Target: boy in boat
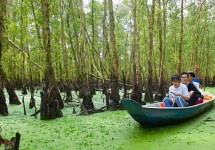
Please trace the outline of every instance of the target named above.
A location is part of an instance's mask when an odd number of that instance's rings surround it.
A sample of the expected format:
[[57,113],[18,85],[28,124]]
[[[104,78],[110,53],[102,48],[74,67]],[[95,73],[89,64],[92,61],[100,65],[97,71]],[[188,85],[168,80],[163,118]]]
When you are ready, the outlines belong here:
[[184,84],[180,83],[180,75],[176,74],[171,77],[171,81],[173,85],[169,87],[169,97],[165,97],[163,100],[163,101],[165,105],[165,107],[184,107],[188,106],[188,102],[190,98],[187,86]]
[[189,83],[192,83],[199,91],[199,83],[197,82],[195,82],[194,77],[195,79],[195,75],[194,72],[190,71],[192,72],[188,72],[189,76]]
[[193,83],[189,82],[189,73],[185,72],[182,72],[181,75],[181,82],[187,86],[189,93],[190,98],[188,102],[189,106],[190,106],[204,102],[203,101],[203,97],[201,93],[196,87]]

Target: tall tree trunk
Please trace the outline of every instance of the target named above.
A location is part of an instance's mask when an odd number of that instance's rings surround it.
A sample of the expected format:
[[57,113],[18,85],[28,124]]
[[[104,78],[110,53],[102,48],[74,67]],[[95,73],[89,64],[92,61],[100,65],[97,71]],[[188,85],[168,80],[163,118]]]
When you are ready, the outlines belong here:
[[64,5],[64,1],[62,0],[60,0],[60,10],[61,26],[61,41],[63,57],[62,64],[63,62],[63,70],[64,70],[62,75],[61,76],[63,82],[65,93],[66,91],[66,101],[71,101],[72,97],[70,84],[69,80],[68,69],[68,60],[66,44],[65,32],[64,17],[64,11],[65,13]]
[[198,3],[197,12],[194,14],[198,15],[196,17],[194,28],[193,38],[194,36],[193,43],[193,64],[195,68],[195,72],[196,76],[198,76],[199,62],[198,63],[199,57],[199,49],[200,33],[201,23],[200,23],[202,18],[201,17],[201,13],[202,9],[204,10],[203,6],[205,5],[202,5],[206,2],[205,0],[201,1],[203,0],[199,0]]
[[1,0],[0,3],[0,115],[4,115],[4,116],[8,115],[8,109],[6,103],[6,101],[3,90],[3,82],[2,65],[2,59],[3,43],[4,43],[3,41],[4,37],[3,39],[4,27],[4,22],[6,10],[6,6],[7,0]]
[[[22,53],[22,64],[20,73],[21,75],[22,92],[22,94],[27,94],[27,86],[26,75],[27,77],[26,72],[26,57],[25,53]],[[24,6],[23,0],[21,0],[20,3],[21,3],[20,6],[20,13],[21,11],[20,18],[20,29],[21,27],[20,32],[21,32],[20,35],[21,33],[20,40],[20,48],[23,49],[24,49],[24,41],[25,43],[24,38],[25,40],[24,35],[24,30],[25,30],[23,18],[24,18],[23,7],[24,9],[23,4]]]
[[80,48],[80,52],[81,66],[81,70],[79,78],[80,78],[79,85],[80,89],[80,93],[82,93],[83,103],[84,106],[87,110],[94,109],[94,105],[92,101],[92,98],[90,94],[89,80],[89,76],[87,76],[87,62],[85,58],[90,54],[85,50],[86,48],[86,33],[85,28],[86,24],[84,11],[83,8],[83,1],[81,0],[79,2],[79,9],[80,19],[81,27]]
[[63,56],[63,60],[62,60],[64,73],[62,74],[65,76],[63,76],[67,83],[68,83],[68,59],[66,47],[65,31],[64,22],[64,18],[63,20],[64,16],[64,1],[62,0],[60,0],[60,9],[61,25],[61,40],[62,50]]
[[[102,20],[102,24],[103,36],[102,35],[103,39],[101,40],[103,40],[102,44],[103,48],[103,53],[104,55],[102,59],[103,61],[101,62],[105,62],[104,65],[106,67],[104,67],[101,69],[104,73],[105,71],[105,69],[103,68],[107,68],[106,70],[109,70],[110,58],[111,58],[110,55],[110,49],[108,40],[109,38],[107,31],[107,19],[106,21],[107,17],[107,0],[104,0],[103,2],[104,8],[104,12]],[[105,94],[106,98],[106,105],[109,109],[110,102],[109,101],[110,94],[107,89],[108,89],[108,87],[107,83],[104,79],[103,77],[102,84],[103,90],[103,94]],[[108,75],[107,72],[106,75]]]
[[[207,33],[206,36],[206,68],[205,83],[206,88],[209,84],[209,71],[210,61],[208,60],[211,60],[210,57],[209,53],[210,54],[209,50],[210,52],[210,36],[211,32],[210,34],[207,28],[206,33]],[[196,68],[196,76],[197,74],[197,69],[199,68]]]
[[119,92],[118,75],[118,68],[119,64],[118,63],[118,50],[116,46],[115,33],[115,26],[114,19],[113,8],[113,4],[112,0],[108,0],[109,13],[110,29],[110,35],[111,45],[113,53],[113,65],[112,63],[113,69],[111,71],[111,90],[110,101],[111,99],[110,105],[110,109],[116,109],[119,104],[120,96],[119,97]]
[[184,8],[183,1],[185,0],[181,0],[181,23],[180,36],[179,51],[178,58],[177,62],[178,60],[177,67],[177,72],[180,73],[181,73],[181,68],[182,70],[181,66],[182,68],[182,58],[183,44],[183,30],[184,26],[183,28],[184,20],[184,16],[183,11],[184,13],[184,9],[183,6]]
[[[165,50],[166,34],[166,1],[164,0],[162,1],[163,5],[163,26],[162,23],[162,12],[160,11],[158,15],[158,20],[159,36],[159,46],[160,56],[159,73],[159,77],[158,94],[158,100],[160,101],[164,98],[166,93],[165,91],[164,84],[165,84],[164,81],[164,72],[165,56]],[[161,0],[159,0],[159,2],[158,9],[161,10]]]
[[147,3],[147,8],[149,23],[149,42],[148,59],[148,72],[147,83],[146,87],[145,98],[144,97],[145,101],[147,101],[152,102],[153,100],[153,87],[152,83],[153,79],[152,77],[153,77],[152,60],[152,56],[154,45],[153,39],[154,33],[154,14],[155,4],[155,0],[152,1],[151,11],[149,12],[148,4]]
[[140,58],[138,46],[138,41],[137,41],[139,37],[138,34],[139,36],[137,25],[137,0],[133,0],[133,5],[132,3],[133,9],[133,22],[134,20],[133,29],[133,43],[132,47],[133,63],[133,86],[131,98],[140,104],[142,103],[142,84],[141,86],[142,80],[140,70]]
[[[105,64],[110,64],[110,52],[109,54],[110,50],[109,43],[108,41],[109,37],[107,31],[107,20],[106,22],[107,16],[107,0],[105,0],[103,1],[104,5],[104,14],[102,20],[103,37],[103,43],[102,41],[103,45],[102,44],[103,48],[103,51],[104,55],[103,59],[105,62],[109,62]],[[109,65],[104,66],[108,68],[109,66]],[[108,70],[110,69],[106,69]],[[103,82],[105,82],[104,80]],[[104,69],[103,70],[104,72]]]
[[[95,36],[95,25],[94,20],[95,22],[94,15],[94,0],[91,1],[92,9],[91,7],[92,11],[91,9],[92,17],[92,21],[91,19],[92,27],[92,44],[91,42],[92,46],[92,57],[94,57],[94,50],[96,51],[97,49],[95,43],[97,44]],[[90,75],[88,78],[89,78],[89,86],[91,98],[95,93],[94,79],[93,76]],[[93,64],[91,64],[91,68],[90,70],[92,71],[90,71],[93,75],[94,71]]]
[[46,54],[46,68],[44,77],[45,83],[44,95],[42,96],[41,105],[41,120],[56,119],[54,118],[61,117],[62,115],[62,113],[60,109],[64,107],[63,102],[58,89],[57,89],[55,76],[54,74],[54,70],[52,66],[51,55],[51,42],[50,29],[49,10],[49,1],[47,0],[41,0],[43,23],[43,44]]

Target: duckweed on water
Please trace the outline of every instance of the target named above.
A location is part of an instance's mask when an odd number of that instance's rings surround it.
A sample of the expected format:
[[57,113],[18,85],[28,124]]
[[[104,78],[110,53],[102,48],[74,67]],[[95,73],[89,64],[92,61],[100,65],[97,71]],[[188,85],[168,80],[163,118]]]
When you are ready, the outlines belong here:
[[[214,121],[203,121],[208,117],[215,120],[215,112],[214,108],[207,112],[189,121],[175,125],[153,128],[144,128],[132,119],[126,111],[108,111],[103,113],[99,113],[87,116],[80,116],[78,114],[72,114],[72,107],[65,107],[63,110],[64,117],[53,120],[44,121],[40,120],[39,116],[36,118],[29,116],[35,111],[27,109],[27,115],[23,115],[23,110],[22,105],[17,106],[13,105],[8,105],[10,115],[5,117],[0,116],[0,125],[2,129],[2,137],[9,139],[17,132],[20,132],[21,136],[20,150],[50,150],[94,150],[140,150],[144,149],[149,150],[166,150],[179,149],[183,150],[214,149],[215,145],[214,138],[215,140],[215,128]],[[99,92],[93,97],[97,107],[105,105],[100,100],[101,96]],[[25,104],[27,108],[30,98],[29,94],[25,98]],[[35,96],[38,109],[39,107],[39,93]],[[19,98],[22,98],[21,92],[18,91]],[[7,101],[8,103],[8,97],[6,94]],[[79,110],[77,107],[77,113]],[[3,149],[2,145],[0,149]]]

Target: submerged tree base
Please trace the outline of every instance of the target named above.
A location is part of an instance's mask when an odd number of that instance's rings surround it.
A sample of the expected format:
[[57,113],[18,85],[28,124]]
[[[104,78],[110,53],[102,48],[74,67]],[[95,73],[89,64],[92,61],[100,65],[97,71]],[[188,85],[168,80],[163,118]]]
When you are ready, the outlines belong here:
[[55,99],[58,97],[58,92],[55,91],[59,91],[57,89],[53,88],[50,93],[48,92],[47,92],[42,96],[41,105],[40,112],[41,110],[41,120],[45,120],[54,119],[60,117],[64,116],[63,115],[63,114],[60,108],[59,100]]
[[0,90],[0,115],[7,116],[8,114],[8,110],[5,97],[3,91],[4,90]]

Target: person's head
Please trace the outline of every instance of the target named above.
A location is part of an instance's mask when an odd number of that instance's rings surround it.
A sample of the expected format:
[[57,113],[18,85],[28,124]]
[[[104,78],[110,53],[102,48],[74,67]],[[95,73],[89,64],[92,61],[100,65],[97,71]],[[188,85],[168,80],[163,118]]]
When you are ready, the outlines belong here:
[[180,83],[180,75],[176,74],[174,75],[172,75],[171,80],[172,83],[174,87],[179,87]]
[[189,74],[187,72],[183,72],[179,75],[181,75],[181,81],[183,84],[187,84],[188,82]]
[[195,77],[195,73],[193,72],[188,72],[189,76],[189,82],[192,82],[194,77]]

